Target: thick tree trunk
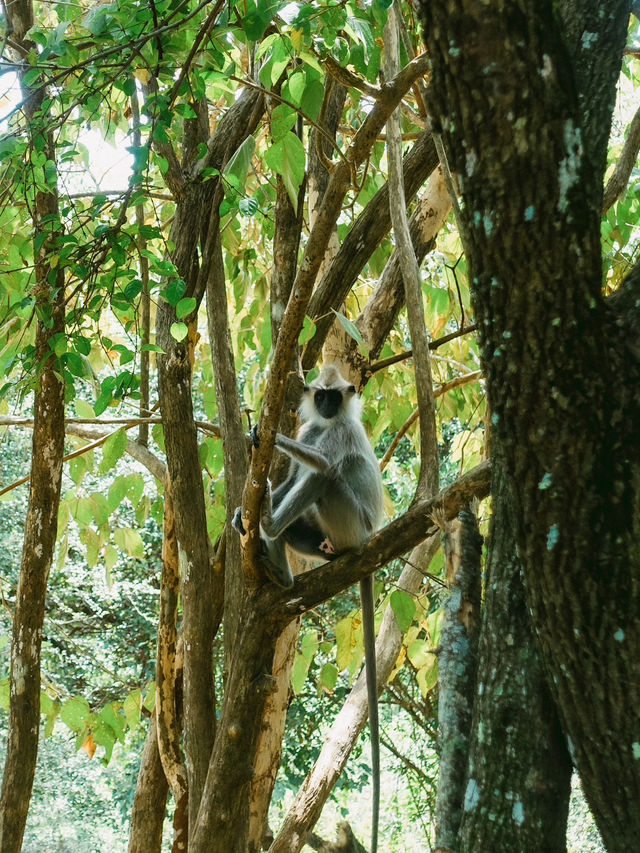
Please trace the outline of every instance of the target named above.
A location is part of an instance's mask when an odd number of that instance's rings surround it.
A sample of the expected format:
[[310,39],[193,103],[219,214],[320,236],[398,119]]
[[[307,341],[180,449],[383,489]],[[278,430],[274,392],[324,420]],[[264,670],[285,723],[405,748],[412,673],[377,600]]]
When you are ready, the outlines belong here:
[[640,516],[639,367],[637,350],[627,346],[625,317],[615,317],[601,296],[600,214],[607,141],[629,10],[627,0],[568,2],[446,2],[423,2],[426,38],[432,59],[431,111],[435,125],[442,130],[452,169],[458,175],[464,200],[463,225],[492,414],[492,445],[503,454],[513,496],[518,544],[527,595],[554,697],[589,801],[609,851],[634,850],[640,830],[640,738],[638,661],[640,657]]
[[459,846],[460,853],[484,853],[489,850],[521,850],[530,853],[564,853],[566,846],[566,829],[572,767],[555,708],[548,690],[535,644],[526,603],[516,545],[512,504],[503,465],[494,456],[492,483],[493,513],[474,718]]
[[[34,778],[38,747],[40,716],[40,656],[47,584],[55,546],[64,448],[64,383],[49,342],[53,335],[64,335],[65,323],[64,271],[51,265],[50,258],[60,232],[57,190],[48,173],[48,166],[32,166],[40,172],[37,186],[49,189],[36,189],[31,212],[34,234],[35,285],[34,290],[36,324],[35,363],[41,365],[34,397],[34,419],[29,498],[25,527],[21,566],[13,617],[10,680],[10,699],[7,750],[0,799],[0,853],[17,853],[21,849]],[[19,0],[5,9],[14,40],[25,53],[34,45],[25,37],[33,21],[33,10],[29,0]],[[46,89],[23,85],[22,94],[30,135],[42,135],[39,114],[46,95]],[[55,163],[54,139],[48,134],[45,147],[48,163]]]

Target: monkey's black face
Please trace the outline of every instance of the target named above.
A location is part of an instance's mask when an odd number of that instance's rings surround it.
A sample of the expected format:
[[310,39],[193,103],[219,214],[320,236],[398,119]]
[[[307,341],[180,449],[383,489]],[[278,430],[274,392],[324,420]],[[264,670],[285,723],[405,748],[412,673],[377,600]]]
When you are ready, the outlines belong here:
[[342,406],[343,400],[343,392],[336,389],[317,389],[314,394],[314,404],[319,414],[326,419],[330,419],[336,416],[339,412]]

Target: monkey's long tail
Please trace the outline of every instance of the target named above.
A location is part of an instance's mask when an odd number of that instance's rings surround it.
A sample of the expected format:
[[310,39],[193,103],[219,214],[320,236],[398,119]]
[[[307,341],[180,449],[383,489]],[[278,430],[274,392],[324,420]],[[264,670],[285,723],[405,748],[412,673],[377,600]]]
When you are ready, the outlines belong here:
[[363,636],[365,656],[365,670],[367,690],[370,734],[373,795],[372,814],[371,853],[377,853],[380,794],[380,751],[377,680],[376,667],[375,634],[374,609],[374,590],[373,575],[360,581],[360,591],[363,619]]

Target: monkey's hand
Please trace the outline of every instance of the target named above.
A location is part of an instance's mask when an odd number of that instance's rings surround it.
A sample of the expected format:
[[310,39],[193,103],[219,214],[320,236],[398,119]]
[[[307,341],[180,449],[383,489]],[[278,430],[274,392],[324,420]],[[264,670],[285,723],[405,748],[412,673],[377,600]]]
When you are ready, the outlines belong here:
[[240,506],[236,508],[232,521],[232,525],[240,535],[244,536],[247,533],[242,522],[242,507]]
[[260,445],[258,434],[257,424],[254,424],[249,434],[250,439],[254,448],[258,449]]
[[319,550],[328,555],[335,555],[336,552],[332,544],[328,538],[326,538],[319,544]]

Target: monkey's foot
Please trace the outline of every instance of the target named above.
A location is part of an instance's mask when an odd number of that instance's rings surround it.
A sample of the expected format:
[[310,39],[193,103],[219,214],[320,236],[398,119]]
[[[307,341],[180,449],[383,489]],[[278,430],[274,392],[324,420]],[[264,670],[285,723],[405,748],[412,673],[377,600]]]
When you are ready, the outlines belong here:
[[247,533],[242,522],[242,507],[240,506],[236,508],[232,521],[232,526],[243,536]]
[[319,544],[319,550],[328,555],[335,555],[336,552],[332,544],[328,538],[326,538]]

